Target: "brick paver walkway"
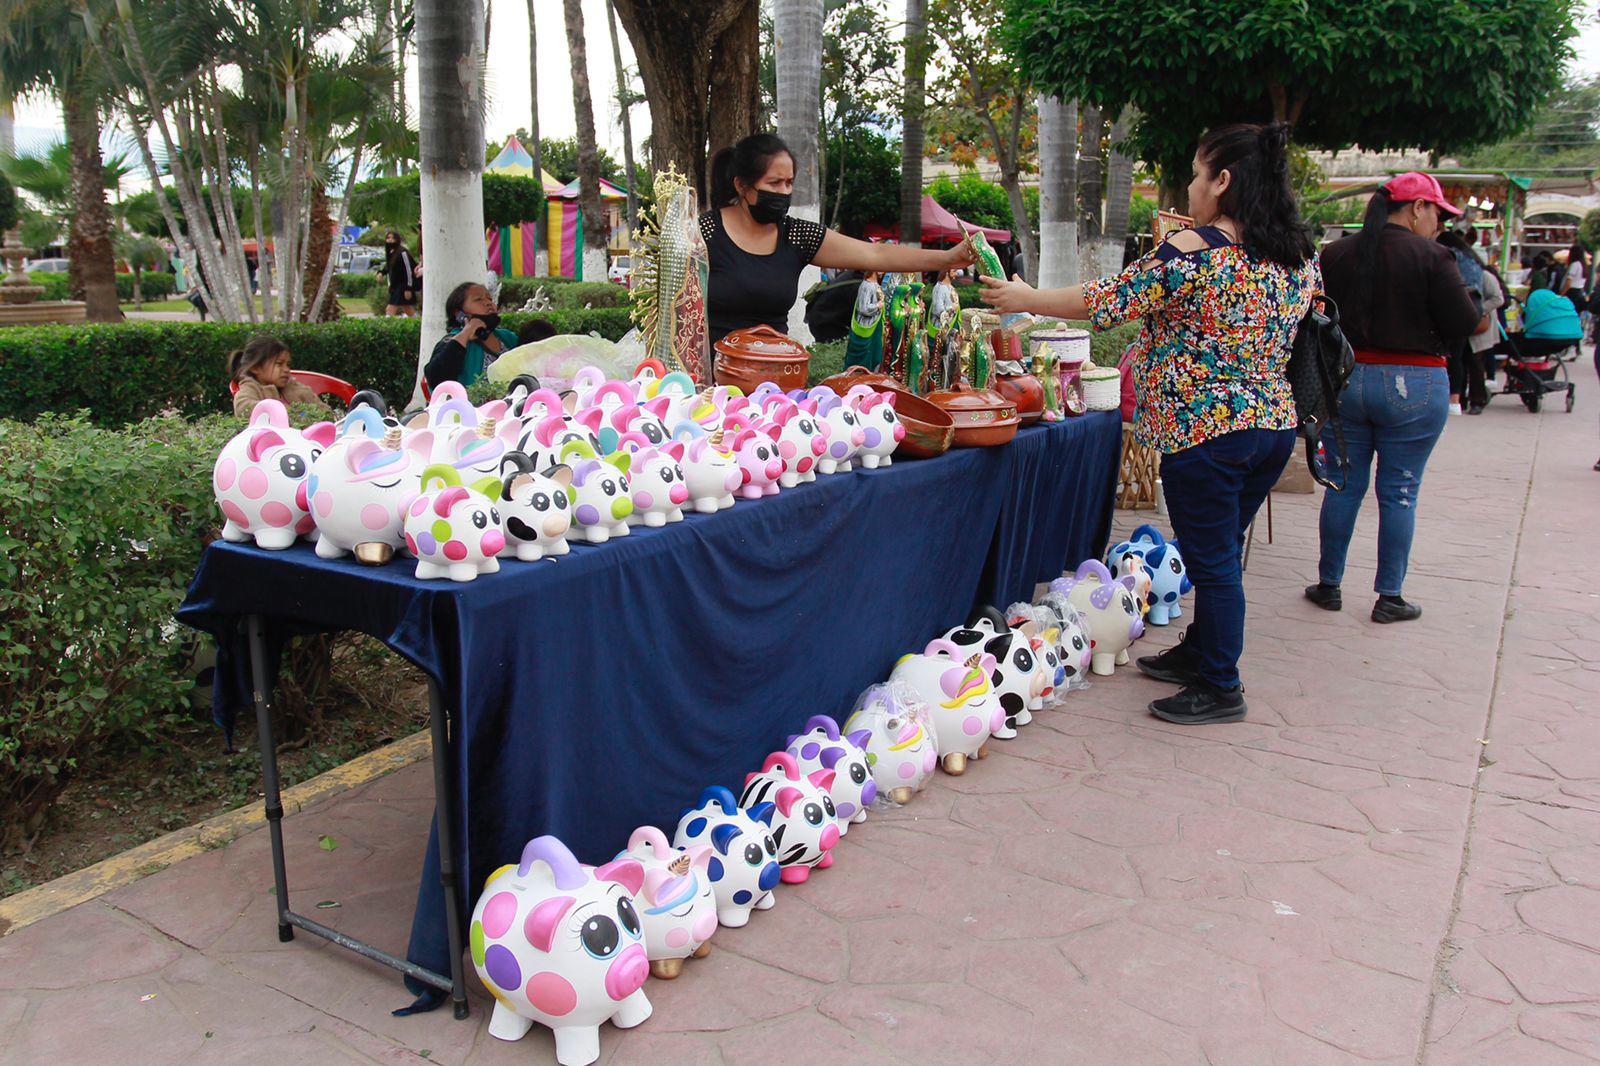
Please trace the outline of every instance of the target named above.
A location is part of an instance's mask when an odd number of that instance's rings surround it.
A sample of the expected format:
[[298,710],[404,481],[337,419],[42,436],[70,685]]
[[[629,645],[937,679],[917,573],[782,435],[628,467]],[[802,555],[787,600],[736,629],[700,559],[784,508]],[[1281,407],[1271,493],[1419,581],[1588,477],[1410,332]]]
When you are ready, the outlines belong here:
[[[740,930],[723,930],[678,981],[649,984],[655,1017],[633,1032],[603,1031],[605,1063],[1292,1063],[1562,1064],[1600,1061],[1600,502],[1592,375],[1580,365],[1580,413],[1531,415],[1502,398],[1483,417],[1452,419],[1428,474],[1408,594],[1427,607],[1421,623],[1384,628],[1367,620],[1375,514],[1364,513],[1342,615],[1319,612],[1299,597],[1315,567],[1315,498],[1277,496],[1274,545],[1258,538],[1251,560],[1247,722],[1194,730],[1164,725],[1143,712],[1160,687],[1128,669],[1071,697],[958,780],[944,777],[904,810],[874,815],[840,844],[839,861]],[[488,1038],[482,990],[472,1020],[388,1015],[406,997],[391,974],[307,938],[282,946],[275,939],[265,835],[257,833],[0,940],[0,1059],[7,1063],[393,1061],[551,1063],[551,1037],[539,1027],[517,1045]],[[287,822],[295,903],[356,934],[402,950],[430,808],[429,767],[420,764],[306,812]],[[1143,643],[1141,653],[1176,639],[1171,627]]]

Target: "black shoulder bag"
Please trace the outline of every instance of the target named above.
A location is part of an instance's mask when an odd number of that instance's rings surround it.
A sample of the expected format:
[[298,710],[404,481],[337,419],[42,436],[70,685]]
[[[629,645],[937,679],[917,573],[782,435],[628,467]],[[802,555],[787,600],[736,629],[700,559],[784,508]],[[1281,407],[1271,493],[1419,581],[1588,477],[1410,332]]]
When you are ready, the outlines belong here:
[[[1298,421],[1298,431],[1306,443],[1306,458],[1313,479],[1333,491],[1342,491],[1347,481],[1349,461],[1338,413],[1339,399],[1355,367],[1354,352],[1340,325],[1338,307],[1325,293],[1315,296],[1296,333],[1287,369]],[[1327,447],[1322,435],[1331,426],[1333,448]],[[1337,484],[1329,474],[1330,468],[1339,475]]]

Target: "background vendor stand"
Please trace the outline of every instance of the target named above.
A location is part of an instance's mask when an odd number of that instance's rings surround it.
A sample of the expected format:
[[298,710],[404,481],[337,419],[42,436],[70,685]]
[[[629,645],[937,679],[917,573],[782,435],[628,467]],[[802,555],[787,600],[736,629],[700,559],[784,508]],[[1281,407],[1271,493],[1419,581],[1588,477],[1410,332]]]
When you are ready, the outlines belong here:
[[[1121,429],[1115,412],[1025,429],[1006,447],[959,450],[934,459],[826,477],[765,499],[594,546],[580,544],[558,561],[507,565],[468,584],[418,581],[404,560],[378,569],[317,558],[309,544],[278,553],[219,541],[208,548],[178,618],[218,638],[217,702],[221,712],[253,701],[264,727],[277,656],[293,634],[353,628],[372,635],[422,669],[429,678],[435,750],[436,818],[425,858],[405,970],[414,991],[451,990],[459,1016],[466,1008],[461,972],[462,907],[490,872],[539,833],[558,835],[585,863],[609,860],[637,824],[667,824],[709,784],[735,785],[796,726],[815,713],[843,714],[863,688],[886,677],[897,658],[966,616],[975,603],[1009,604],[1083,558],[1101,554],[1109,532]],[[279,887],[280,925],[331,935],[290,911],[277,818],[271,837]],[[332,938],[380,962],[402,969],[399,960],[349,938]],[[248,640],[240,622],[260,619]],[[269,812],[277,789],[268,781]]]

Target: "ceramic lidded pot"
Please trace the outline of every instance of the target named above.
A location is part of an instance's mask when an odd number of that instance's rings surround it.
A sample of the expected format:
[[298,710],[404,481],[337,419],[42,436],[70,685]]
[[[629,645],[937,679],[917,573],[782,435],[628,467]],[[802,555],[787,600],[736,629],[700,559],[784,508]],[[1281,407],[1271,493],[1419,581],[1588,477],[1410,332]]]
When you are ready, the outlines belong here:
[[802,345],[767,325],[732,331],[716,343],[715,379],[718,385],[738,386],[748,395],[761,383],[771,381],[782,391],[805,388],[807,382],[810,354]]
[[927,399],[950,415],[955,425],[953,447],[997,446],[1009,443],[1015,436],[1020,424],[1015,403],[993,389],[975,389],[958,384],[949,389],[930,394]]

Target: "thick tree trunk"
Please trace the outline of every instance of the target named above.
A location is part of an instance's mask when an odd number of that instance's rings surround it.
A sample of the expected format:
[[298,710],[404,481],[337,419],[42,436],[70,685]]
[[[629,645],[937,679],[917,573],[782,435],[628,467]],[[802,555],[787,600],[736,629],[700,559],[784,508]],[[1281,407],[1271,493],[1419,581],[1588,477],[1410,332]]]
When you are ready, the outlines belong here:
[[1038,101],[1040,180],[1040,252],[1038,284],[1042,288],[1058,288],[1078,283],[1080,279],[1077,197],[1078,129],[1078,102],[1041,96]]
[[309,205],[310,217],[310,235],[308,245],[307,268],[302,279],[302,295],[303,319],[325,322],[334,321],[344,316],[337,299],[338,291],[337,278],[330,278],[320,313],[317,309],[317,298],[332,257],[333,243],[333,221],[329,209],[329,199],[320,181],[313,181]]
[[1098,238],[1102,230],[1102,206],[1105,178],[1105,159],[1102,148],[1105,131],[1104,117],[1099,106],[1085,105],[1082,111],[1082,124],[1079,171],[1080,218],[1084,239]]
[[611,0],[606,1],[606,13],[614,66],[617,101],[620,112],[623,139],[625,178],[627,185],[626,217],[630,241],[637,226],[637,184],[631,128],[631,112],[633,96],[622,60],[617,22]]
[[757,0],[614,0],[615,10],[634,47],[651,116],[652,165],[661,170],[672,164],[693,182],[706,201],[708,152],[753,132],[759,108],[759,8]]
[[902,174],[900,194],[900,241],[904,244],[920,247],[922,226],[921,212],[924,139],[925,80],[927,49],[924,0],[905,0],[904,87],[902,102],[902,135],[901,152]]
[[74,213],[69,230],[68,251],[74,299],[84,300],[87,320],[94,322],[118,322],[125,318],[119,307],[115,281],[115,262],[110,233],[111,223],[105,195],[103,162],[99,146],[100,122],[92,95],[71,85],[61,94],[70,156]]
[[423,288],[423,318],[414,401],[421,401],[421,371],[433,346],[446,330],[443,306],[450,289],[464,280],[481,280],[486,272],[481,180],[484,163],[484,102],[482,97],[481,8],[474,4],[462,5],[456,0],[416,0],[416,32],[419,74],[419,151],[421,162],[421,239],[427,254]]
[[582,218],[584,243],[582,273],[584,280],[595,281],[605,280],[607,269],[607,251],[609,227],[601,205],[600,172],[586,52],[585,32],[581,0],[564,0],[564,12],[571,70],[578,151],[579,206]]
[[[1110,133],[1110,154],[1107,172],[1105,226],[1104,232],[1107,248],[1114,247],[1120,252],[1125,243],[1130,223],[1130,206],[1134,168],[1137,161],[1128,149],[1127,141],[1130,136],[1136,112],[1131,106],[1125,106],[1113,124]],[[1133,220],[1141,225],[1149,220]],[[1115,266],[1120,268],[1120,257]]]
[[[777,0],[774,10],[778,120],[778,133],[794,152],[795,170],[791,215],[813,221],[821,221],[818,138],[824,9],[822,0]],[[788,334],[804,344],[813,340],[804,320],[806,305],[802,294],[820,279],[820,269],[808,266],[802,273],[788,318]]]

